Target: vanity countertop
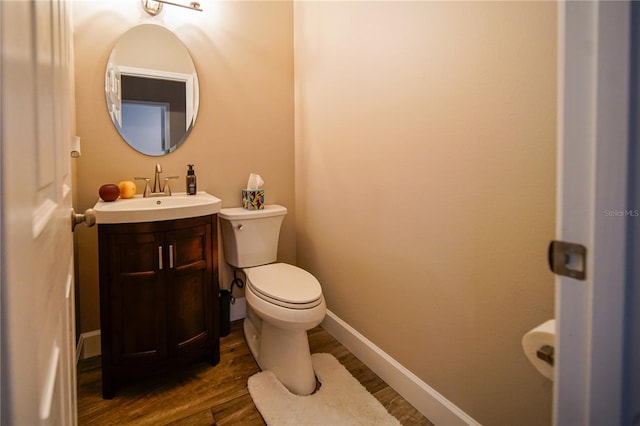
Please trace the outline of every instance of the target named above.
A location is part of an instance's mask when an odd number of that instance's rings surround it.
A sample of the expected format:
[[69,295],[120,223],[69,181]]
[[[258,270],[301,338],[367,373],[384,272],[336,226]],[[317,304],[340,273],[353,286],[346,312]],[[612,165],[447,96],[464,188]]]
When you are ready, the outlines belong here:
[[171,196],[155,197],[145,197],[138,195],[129,199],[118,199],[109,203],[99,199],[93,208],[96,213],[96,224],[133,223],[161,221],[188,218],[216,214],[220,211],[221,205],[220,199],[204,191],[200,191],[195,195],[188,195],[184,193],[175,193]]

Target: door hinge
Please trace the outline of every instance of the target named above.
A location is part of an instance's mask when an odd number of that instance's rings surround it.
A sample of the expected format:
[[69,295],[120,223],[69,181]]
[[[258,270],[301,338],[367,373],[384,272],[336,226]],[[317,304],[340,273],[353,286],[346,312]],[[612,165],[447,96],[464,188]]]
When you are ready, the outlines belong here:
[[552,272],[559,275],[566,276],[579,280],[586,280],[586,257],[587,249],[583,245],[561,241],[554,241],[549,244],[548,255],[549,266]]

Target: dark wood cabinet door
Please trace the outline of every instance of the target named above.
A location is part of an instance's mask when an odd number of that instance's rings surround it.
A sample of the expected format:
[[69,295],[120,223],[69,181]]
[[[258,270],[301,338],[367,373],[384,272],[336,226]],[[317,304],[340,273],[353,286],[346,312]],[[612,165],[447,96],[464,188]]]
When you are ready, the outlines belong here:
[[173,358],[182,359],[200,355],[210,347],[214,336],[213,330],[212,311],[214,300],[212,281],[214,277],[212,255],[212,224],[208,224],[176,230],[166,234],[166,244],[168,245],[169,267],[167,271],[167,302],[168,316],[171,320],[168,327],[169,350]]
[[160,261],[163,248],[162,234],[154,233],[110,234],[109,255],[111,260],[110,285],[112,334],[111,339],[114,364],[127,367],[149,368],[164,361],[167,357],[166,330],[167,326],[165,284],[165,276],[162,272]]

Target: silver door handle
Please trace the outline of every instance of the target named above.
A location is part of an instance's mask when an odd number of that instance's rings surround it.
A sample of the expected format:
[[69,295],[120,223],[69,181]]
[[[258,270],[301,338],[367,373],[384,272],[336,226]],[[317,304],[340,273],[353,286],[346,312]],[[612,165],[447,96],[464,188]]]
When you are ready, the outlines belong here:
[[159,267],[160,270],[164,269],[163,268],[163,248],[164,247],[160,246],[158,248]]
[[71,208],[71,224],[72,232],[75,231],[75,226],[81,223],[85,223],[89,227],[95,226],[96,221],[96,217],[94,209],[87,209],[84,213],[80,214],[75,212],[74,208]]
[[169,265],[170,269],[173,269],[174,265],[174,247],[173,245],[169,245]]

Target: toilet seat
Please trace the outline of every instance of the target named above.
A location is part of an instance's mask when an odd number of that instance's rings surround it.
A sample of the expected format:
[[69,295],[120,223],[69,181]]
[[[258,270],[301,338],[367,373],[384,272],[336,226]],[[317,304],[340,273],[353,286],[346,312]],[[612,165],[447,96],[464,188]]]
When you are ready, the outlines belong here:
[[293,265],[282,263],[275,263],[244,269],[247,279],[247,287],[259,298],[276,305],[291,309],[309,309],[318,306],[322,300],[322,289],[317,279],[310,273]]

